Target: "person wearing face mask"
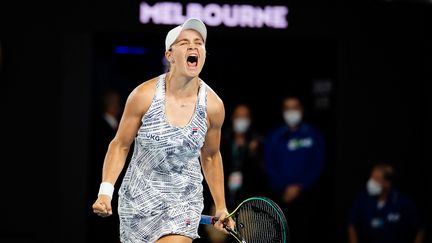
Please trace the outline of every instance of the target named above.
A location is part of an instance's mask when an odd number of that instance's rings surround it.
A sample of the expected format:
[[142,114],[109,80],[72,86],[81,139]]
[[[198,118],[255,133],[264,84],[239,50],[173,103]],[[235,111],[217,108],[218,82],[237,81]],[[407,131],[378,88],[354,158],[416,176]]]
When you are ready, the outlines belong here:
[[[231,122],[227,124],[222,133],[221,152],[224,161],[225,187],[227,202],[227,208],[233,210],[242,201],[247,198],[252,196],[263,195],[265,188],[264,173],[263,173],[261,145],[262,144],[260,135],[255,131],[250,107],[244,103],[240,103],[235,105],[231,114]],[[211,227],[206,227],[205,231],[210,242],[225,242],[230,239]],[[206,187],[205,194],[205,205],[211,205],[211,198]],[[215,209],[211,207],[206,207],[205,214],[212,214]]]
[[315,201],[318,191],[316,184],[323,171],[325,158],[325,148],[324,141],[320,132],[313,126],[303,121],[303,105],[298,97],[289,96],[284,98],[282,104],[282,113],[285,124],[269,134],[265,142],[264,159],[265,163],[265,167],[270,189],[275,200],[280,203],[282,207],[286,212],[292,233],[291,238],[293,243],[304,242],[308,242],[309,238],[314,235],[311,230],[315,228],[310,225],[314,223],[313,212],[316,210]]
[[424,231],[418,215],[416,207],[412,200],[395,189],[393,185],[395,177],[394,167],[389,164],[381,163],[374,166],[365,187],[364,191],[360,192],[353,204],[349,215],[348,232],[349,243],[423,243]]
[[247,197],[259,194],[263,191],[261,186],[266,183],[261,183],[255,186],[256,178],[262,174],[262,169],[260,157],[260,140],[259,136],[254,130],[252,126],[252,120],[251,111],[248,105],[244,104],[239,104],[234,107],[232,115],[231,125],[228,130],[224,133],[221,151],[224,158],[224,167],[227,180],[226,184],[228,196],[227,200],[229,207],[233,207]]

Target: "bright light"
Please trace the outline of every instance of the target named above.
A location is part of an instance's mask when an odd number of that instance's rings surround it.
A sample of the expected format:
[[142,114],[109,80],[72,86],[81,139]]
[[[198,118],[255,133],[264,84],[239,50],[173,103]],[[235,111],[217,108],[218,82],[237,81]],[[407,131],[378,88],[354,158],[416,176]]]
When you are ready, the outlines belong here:
[[283,29],[288,27],[288,23],[287,19],[288,9],[286,6],[263,6],[241,5],[233,4],[235,5],[225,4],[221,5],[214,3],[203,5],[199,3],[187,3],[186,5],[176,2],[158,2],[151,6],[145,2],[140,3],[140,22],[144,24],[150,23],[168,25],[178,25],[183,23],[187,18],[194,17],[199,18],[209,26],[218,26],[223,25],[229,27],[260,28],[272,28]]

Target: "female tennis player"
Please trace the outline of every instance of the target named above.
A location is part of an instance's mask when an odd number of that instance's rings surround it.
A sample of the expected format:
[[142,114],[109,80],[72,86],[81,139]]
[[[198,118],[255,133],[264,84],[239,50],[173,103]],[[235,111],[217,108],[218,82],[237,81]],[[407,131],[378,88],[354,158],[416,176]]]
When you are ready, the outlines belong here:
[[[120,241],[124,243],[152,242],[190,243],[194,239],[199,237],[197,233],[201,213],[203,209],[203,195],[201,166],[216,206],[216,216],[221,218],[214,226],[223,232],[223,220],[228,215],[224,195],[224,183],[222,161],[219,149],[221,129],[224,119],[224,107],[221,98],[198,77],[203,67],[206,57],[205,43],[207,35],[206,27],[200,19],[191,18],[168,32],[165,43],[166,49],[165,56],[170,64],[170,69],[167,73],[143,83],[134,89],[129,96],[125,108],[117,133],[108,148],[103,167],[102,181],[97,199],[93,206],[93,211],[104,218],[112,214],[111,201],[114,185],[124,166],[131,143],[135,138],[134,152],[119,190]],[[231,220],[227,223],[232,227],[235,222]]]

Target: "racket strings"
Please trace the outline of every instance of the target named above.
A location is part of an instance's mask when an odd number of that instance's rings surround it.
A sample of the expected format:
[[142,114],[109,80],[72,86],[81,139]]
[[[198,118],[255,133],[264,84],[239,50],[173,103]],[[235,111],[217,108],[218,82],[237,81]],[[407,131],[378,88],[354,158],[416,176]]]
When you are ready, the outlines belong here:
[[245,203],[239,210],[236,215],[236,220],[237,224],[236,228],[239,235],[244,240],[248,243],[252,243],[257,242],[257,243],[274,242],[283,242],[284,227],[281,225],[285,222],[281,222],[279,214],[282,212],[277,212],[278,207],[276,208],[267,202],[260,200],[252,200]]

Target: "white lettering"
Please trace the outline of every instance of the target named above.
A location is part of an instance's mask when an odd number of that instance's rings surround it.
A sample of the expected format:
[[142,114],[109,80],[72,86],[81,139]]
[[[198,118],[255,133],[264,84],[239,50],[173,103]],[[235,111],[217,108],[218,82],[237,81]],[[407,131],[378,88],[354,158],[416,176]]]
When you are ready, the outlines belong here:
[[229,27],[234,27],[237,25],[238,19],[235,17],[237,16],[234,12],[237,7],[235,5],[232,7],[226,4],[222,6],[223,20],[224,24]]
[[222,20],[222,8],[220,8],[220,6],[216,4],[209,4],[205,7],[203,17],[205,20],[206,24],[207,24],[210,26],[217,26],[221,24]]
[[157,17],[157,13],[156,9],[157,4],[154,5],[156,6],[151,7],[151,6],[144,2],[143,1],[140,5],[140,22],[143,23],[148,23],[152,20],[156,24],[155,19]]
[[187,12],[188,19],[193,17],[201,19],[203,19],[202,15],[203,9],[202,5],[197,3],[189,3],[186,8]]
[[183,5],[182,7],[181,3],[176,3],[176,4],[172,6],[171,13],[170,13],[173,18],[172,18],[174,23],[177,24],[181,24],[187,19],[182,15]]
[[241,17],[240,22],[240,26],[243,27],[254,27],[254,9],[252,6],[248,5],[243,5],[241,9],[241,13],[240,15]]
[[269,15],[268,13],[272,11],[269,11],[271,8],[267,6],[263,9],[259,7],[255,7],[255,12],[254,25],[259,28],[263,27],[264,24],[268,23]]
[[286,17],[288,13],[288,8],[284,6],[274,6],[273,9],[271,16],[273,17],[271,23],[272,21],[272,27],[277,28],[286,28],[288,27],[288,23]]
[[170,9],[172,4],[176,4],[175,3],[166,2],[158,4],[159,9],[158,13],[160,20],[162,24],[166,24],[171,25],[169,24],[174,24],[172,20],[171,22]]
[[199,3],[189,3],[184,6],[180,3],[176,2],[160,2],[156,3],[152,6],[143,1],[140,5],[140,22],[146,24],[151,22],[155,24],[176,25],[183,23],[186,18],[196,17],[202,19],[208,26],[218,26],[223,24],[228,27],[237,27],[260,28],[266,27],[271,28],[288,28],[288,23],[287,19],[288,9],[286,6],[264,6],[264,7],[248,5],[231,5],[227,4],[221,5],[214,3],[203,5]]

